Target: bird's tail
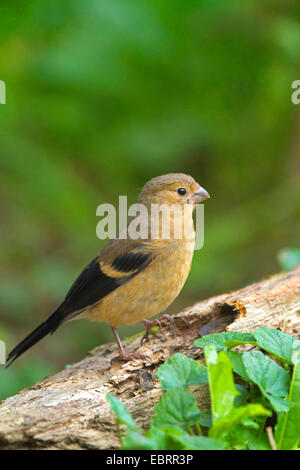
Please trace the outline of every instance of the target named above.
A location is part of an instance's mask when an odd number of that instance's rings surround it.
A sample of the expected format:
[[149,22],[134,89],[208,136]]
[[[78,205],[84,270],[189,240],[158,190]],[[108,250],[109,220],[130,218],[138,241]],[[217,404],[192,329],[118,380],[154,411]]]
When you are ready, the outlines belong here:
[[17,345],[9,354],[7,358],[6,368],[10,366],[18,357],[26,351],[32,346],[38,342],[50,333],[53,333],[64,320],[65,316],[63,313],[63,304],[61,304],[49,317],[34,330]]

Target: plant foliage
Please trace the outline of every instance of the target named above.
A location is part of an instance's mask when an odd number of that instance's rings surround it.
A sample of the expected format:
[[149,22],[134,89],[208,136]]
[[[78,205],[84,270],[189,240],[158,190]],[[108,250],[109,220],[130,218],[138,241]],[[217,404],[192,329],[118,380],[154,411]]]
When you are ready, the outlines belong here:
[[[176,354],[158,368],[157,375],[164,393],[154,409],[150,429],[145,431],[139,428],[122,402],[117,398],[107,394],[112,410],[116,416],[118,426],[125,425],[125,434],[120,438],[121,448],[129,450],[135,449],[172,450],[170,449],[219,450],[224,449],[271,450],[266,430],[266,424],[269,417],[275,418],[275,440],[278,449],[290,450],[297,449],[299,444],[300,402],[300,342],[291,336],[275,329],[263,327],[257,329],[253,334],[234,332],[208,335],[195,341],[195,345],[204,349],[205,366],[197,360],[188,358],[182,354]],[[200,411],[194,392],[207,381],[210,397],[210,409]],[[240,353],[231,349],[247,343],[262,348]],[[188,387],[193,386],[193,393]]]

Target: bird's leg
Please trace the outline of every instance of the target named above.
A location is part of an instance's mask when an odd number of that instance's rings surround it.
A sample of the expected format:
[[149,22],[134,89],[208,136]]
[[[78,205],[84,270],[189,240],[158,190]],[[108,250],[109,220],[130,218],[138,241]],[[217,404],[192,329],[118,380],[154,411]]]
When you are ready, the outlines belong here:
[[149,360],[150,358],[143,354],[139,353],[127,353],[124,349],[122,345],[121,341],[116,328],[115,327],[111,327],[116,341],[118,346],[119,354],[119,358],[124,361],[127,361],[135,359],[140,359]]
[[157,325],[160,326],[161,326],[161,320],[166,319],[170,320],[170,321],[174,322],[174,318],[167,314],[166,314],[161,317],[152,321],[151,321],[145,319],[142,321],[144,324],[146,328],[146,331],[144,335],[141,340],[141,344],[143,344],[143,342],[147,341],[150,332],[152,327]]

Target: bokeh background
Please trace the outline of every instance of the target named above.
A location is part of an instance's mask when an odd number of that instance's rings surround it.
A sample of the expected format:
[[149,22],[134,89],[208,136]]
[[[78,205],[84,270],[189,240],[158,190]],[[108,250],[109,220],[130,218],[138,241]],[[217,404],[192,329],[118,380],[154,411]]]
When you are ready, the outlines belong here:
[[[73,280],[104,244],[96,238],[96,207],[103,202],[117,203],[119,194],[127,194],[132,203],[145,182],[152,177],[169,172],[185,172],[194,176],[212,195],[205,207],[205,248],[195,253],[191,275],[180,297],[168,311],[172,313],[208,296],[235,289],[294,265],[299,261],[300,229],[299,224],[300,202],[300,107],[291,103],[292,82],[300,78],[300,4],[298,0],[58,0],[6,1],[0,7],[0,79],[7,83],[7,105],[0,105],[0,336],[10,349],[40,322],[62,299]],[[4,398],[83,357],[90,348],[113,339],[108,326],[81,321],[67,324],[29,351],[8,370],[0,369],[0,398]],[[120,329],[123,339],[142,328],[137,326]]]

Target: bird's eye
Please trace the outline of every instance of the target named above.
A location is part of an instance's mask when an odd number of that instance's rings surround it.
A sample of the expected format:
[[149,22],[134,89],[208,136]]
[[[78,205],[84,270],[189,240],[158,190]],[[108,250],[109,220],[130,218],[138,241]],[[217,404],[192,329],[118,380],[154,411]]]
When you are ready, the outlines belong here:
[[186,192],[187,192],[185,188],[179,188],[178,190],[177,188],[177,193],[182,196],[186,194]]

